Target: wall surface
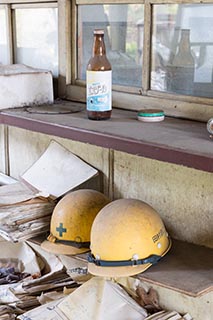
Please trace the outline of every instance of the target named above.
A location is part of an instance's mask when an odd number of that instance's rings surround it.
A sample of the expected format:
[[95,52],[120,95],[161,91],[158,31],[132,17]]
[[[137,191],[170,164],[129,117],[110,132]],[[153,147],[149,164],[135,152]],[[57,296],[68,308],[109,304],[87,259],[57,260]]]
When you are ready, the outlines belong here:
[[99,181],[99,186],[96,185],[96,189],[100,190],[109,196],[108,182],[110,180],[109,173],[109,150],[97,147],[87,144],[73,141],[66,139],[62,139],[57,137],[51,136],[16,128],[10,127],[9,130],[9,152],[10,174],[12,177],[17,178],[27,170],[39,157],[45,150],[49,144],[52,139],[60,143],[69,150],[78,156],[83,160],[92,166],[99,170],[100,174]]
[[[41,155],[48,145],[51,139],[53,139],[59,142],[85,161],[96,168],[100,171],[100,185],[94,187],[102,191],[112,199],[123,198],[136,198],[145,201],[154,207],[160,214],[171,236],[177,239],[209,247],[213,247],[213,209],[212,205],[213,193],[213,174],[185,167],[149,159],[98,147],[87,144],[59,138],[16,128],[9,127],[9,153],[10,175],[17,178]],[[2,127],[0,132],[2,138]],[[0,145],[2,150],[2,144],[0,140]]]
[[213,207],[212,203],[213,199],[213,174],[189,168],[168,163],[135,156],[119,152],[115,152],[114,157],[114,194],[115,198],[121,197],[136,198],[143,200],[153,206],[160,214],[164,221],[171,236],[177,239],[202,245],[213,247]]

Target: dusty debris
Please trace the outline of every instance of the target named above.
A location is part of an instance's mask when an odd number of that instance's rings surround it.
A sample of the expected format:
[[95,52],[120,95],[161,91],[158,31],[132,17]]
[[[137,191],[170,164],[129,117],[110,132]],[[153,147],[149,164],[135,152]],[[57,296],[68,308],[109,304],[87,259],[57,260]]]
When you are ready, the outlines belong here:
[[137,296],[136,301],[143,307],[151,314],[152,314],[162,309],[159,304],[159,301],[157,291],[152,288],[152,287],[147,291],[140,285],[138,285],[136,289],[136,292]]
[[147,317],[145,320],[187,320],[194,320],[191,317],[187,312],[187,314],[183,316],[178,313],[179,312],[173,311],[167,311],[163,310],[163,311],[158,312],[152,315]]

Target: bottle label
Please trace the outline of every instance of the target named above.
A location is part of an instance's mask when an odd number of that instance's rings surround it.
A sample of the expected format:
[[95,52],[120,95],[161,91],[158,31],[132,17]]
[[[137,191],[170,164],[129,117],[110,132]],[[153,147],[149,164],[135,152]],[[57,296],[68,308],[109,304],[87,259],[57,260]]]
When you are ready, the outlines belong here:
[[111,70],[109,71],[87,71],[87,110],[90,111],[100,112],[109,111],[112,109],[112,96],[111,92],[112,86],[112,72]]

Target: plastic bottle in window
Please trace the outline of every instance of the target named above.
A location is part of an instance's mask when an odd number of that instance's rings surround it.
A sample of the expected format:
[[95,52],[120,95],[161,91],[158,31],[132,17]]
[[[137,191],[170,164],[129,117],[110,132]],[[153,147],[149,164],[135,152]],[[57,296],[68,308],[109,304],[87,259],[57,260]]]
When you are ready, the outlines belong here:
[[104,30],[97,29],[99,30],[94,30],[94,39],[92,56],[89,61],[87,67],[87,74],[86,78],[87,86],[87,114],[89,119],[94,120],[103,120],[111,118],[112,104],[112,72],[111,65],[107,58],[105,45],[104,38]]
[[181,33],[179,45],[178,50],[175,56],[174,57],[172,65],[173,65],[175,69],[174,68],[175,71],[173,75],[173,89],[177,92],[188,94],[192,94],[193,92],[194,76],[194,72],[195,62],[191,51],[190,42],[190,30],[188,29],[181,29]]

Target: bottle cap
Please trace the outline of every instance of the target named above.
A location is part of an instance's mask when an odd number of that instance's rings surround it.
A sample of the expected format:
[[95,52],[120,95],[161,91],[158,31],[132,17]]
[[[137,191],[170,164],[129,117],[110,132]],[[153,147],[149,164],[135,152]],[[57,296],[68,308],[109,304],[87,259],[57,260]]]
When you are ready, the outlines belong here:
[[165,117],[164,115],[164,111],[160,109],[143,109],[138,111],[137,117],[139,121],[148,122],[154,122],[163,121]]
[[104,33],[104,30],[102,29],[95,29],[94,32],[94,34],[101,35],[105,34]]

